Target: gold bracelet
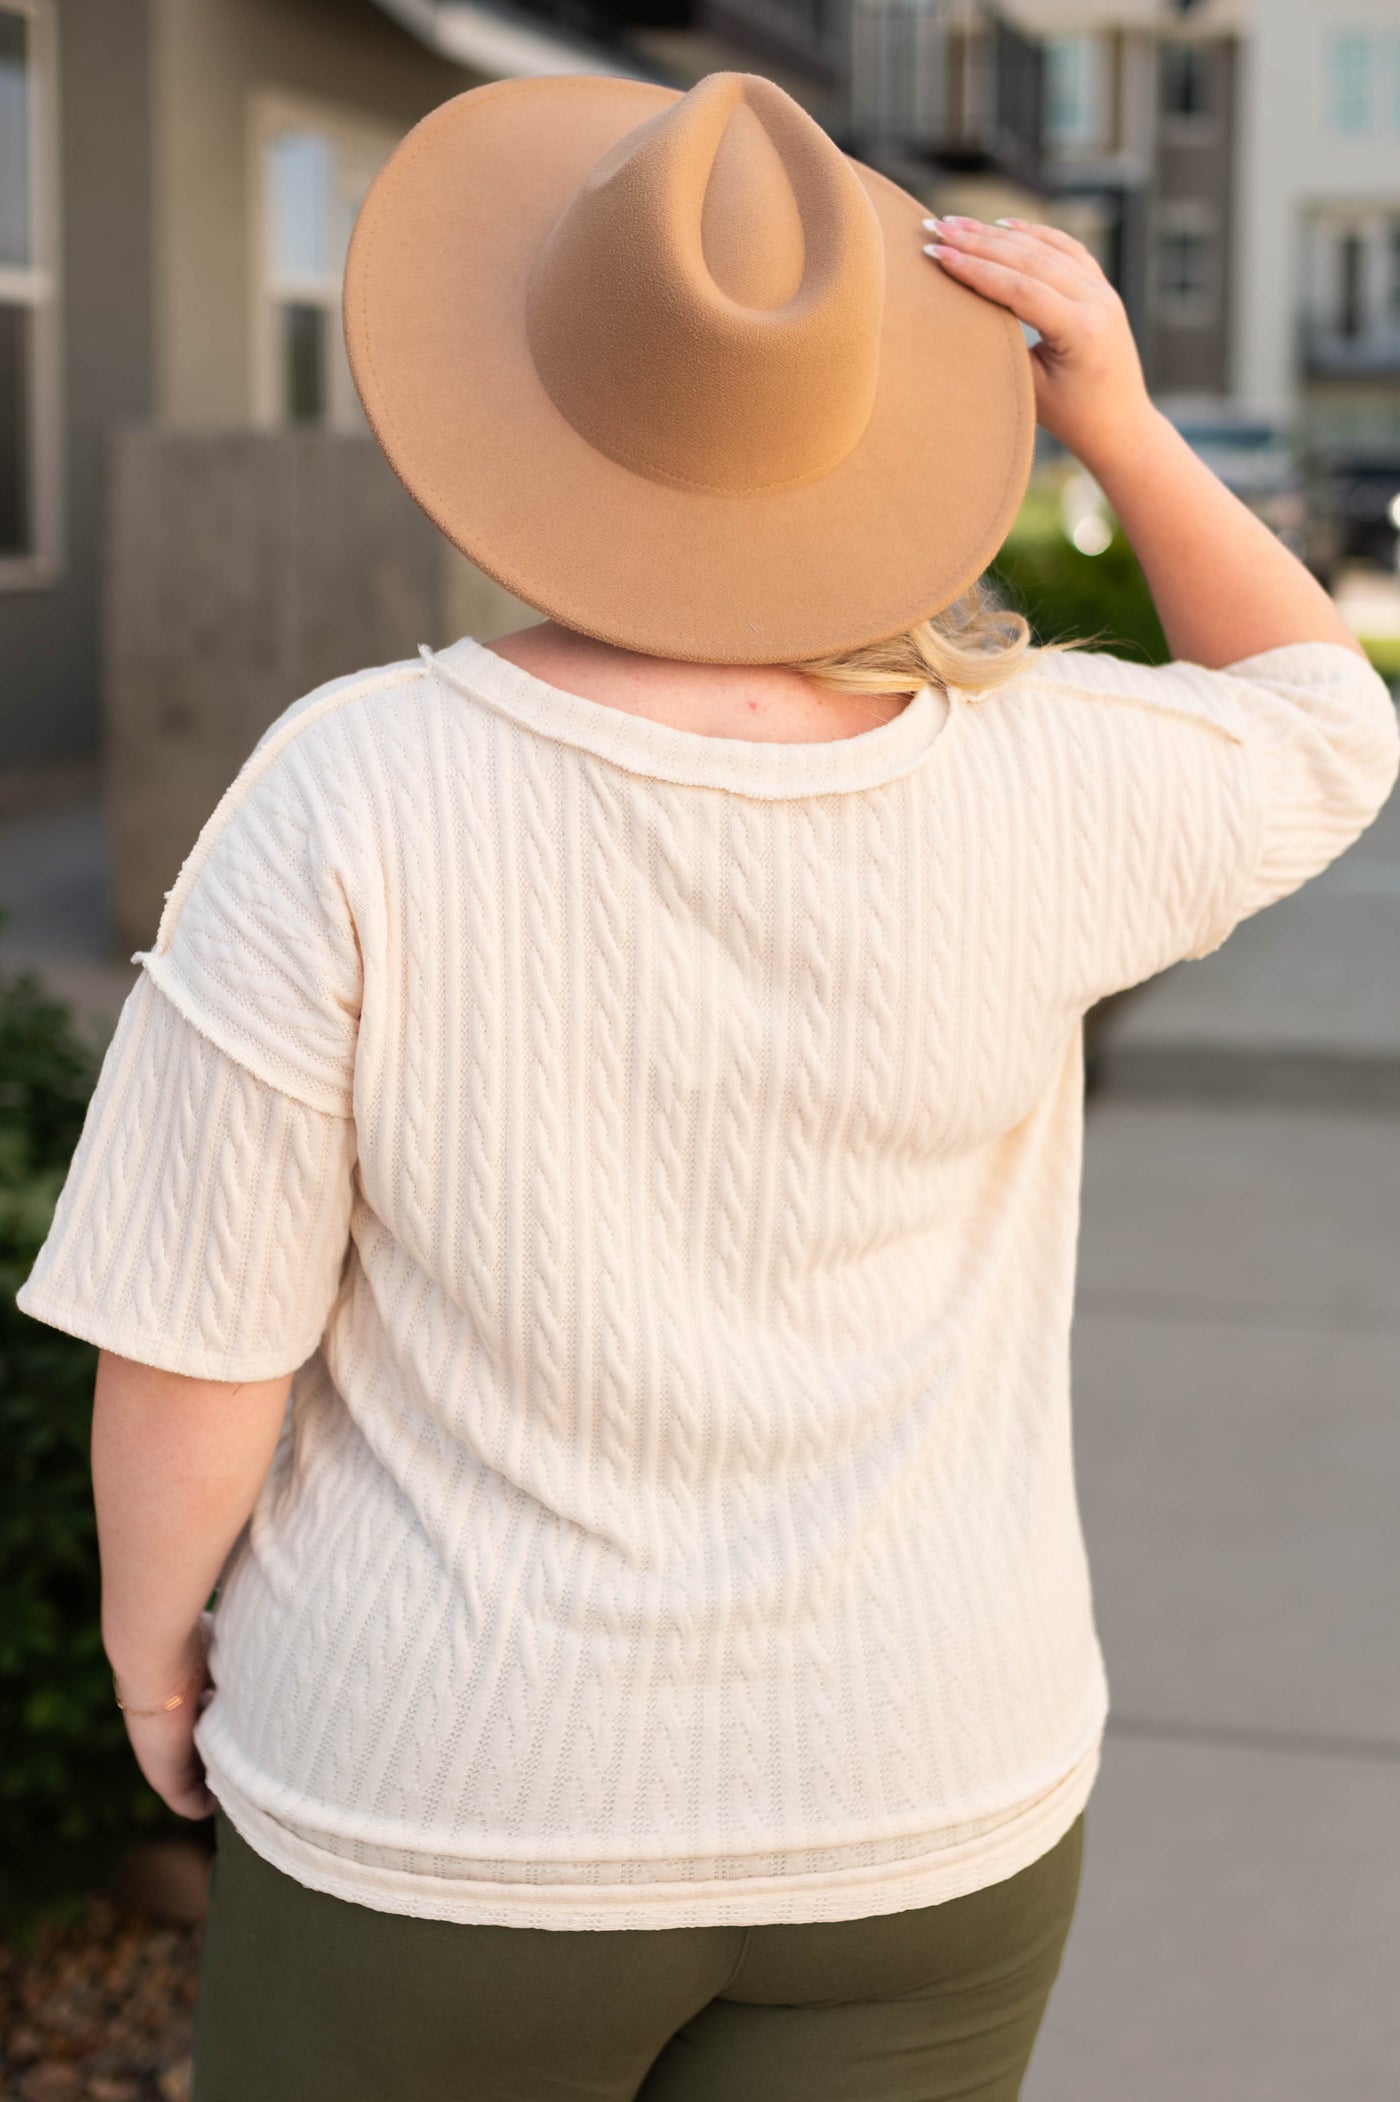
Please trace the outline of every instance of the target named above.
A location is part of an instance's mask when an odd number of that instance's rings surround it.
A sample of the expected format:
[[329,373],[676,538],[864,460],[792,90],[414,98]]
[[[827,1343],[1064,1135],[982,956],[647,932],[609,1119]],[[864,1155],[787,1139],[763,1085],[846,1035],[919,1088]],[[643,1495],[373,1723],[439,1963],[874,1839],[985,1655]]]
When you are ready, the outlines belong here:
[[[174,1711],[185,1703],[185,1691],[178,1691],[154,1708],[135,1708],[122,1700],[116,1673],[112,1672],[112,1680],[116,1705],[126,1714],[148,1717]],[[201,1682],[208,1655],[202,1651],[198,1666],[194,1667],[183,1684],[188,1685],[188,1679],[195,1675],[196,1669]]]

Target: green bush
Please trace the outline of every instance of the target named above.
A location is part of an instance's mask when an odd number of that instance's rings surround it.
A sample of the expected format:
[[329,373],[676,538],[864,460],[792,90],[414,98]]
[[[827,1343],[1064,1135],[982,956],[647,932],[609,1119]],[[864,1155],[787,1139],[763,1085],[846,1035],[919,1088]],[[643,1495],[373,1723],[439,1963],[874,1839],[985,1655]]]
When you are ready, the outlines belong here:
[[1376,637],[1364,636],[1360,638],[1373,666],[1383,678],[1393,683],[1400,680],[1400,636],[1387,635]]
[[78,1895],[133,1835],[169,1824],[171,1817],[144,1782],[130,1753],[101,1645],[99,1573],[88,1454],[96,1350],[18,1312],[14,1298],[45,1236],[98,1070],[100,1051],[78,1033],[66,1008],[46,997],[32,977],[0,974],[0,1442],[5,1460],[0,1476],[0,1915],[11,1928]]
[[1150,663],[1164,663],[1171,657],[1143,573],[1125,537],[1117,530],[1104,552],[1090,557],[1074,547],[1060,527],[1057,503],[1045,492],[1033,489],[993,568],[992,579],[1005,601],[1025,614],[1039,643],[1078,640],[1121,656]]

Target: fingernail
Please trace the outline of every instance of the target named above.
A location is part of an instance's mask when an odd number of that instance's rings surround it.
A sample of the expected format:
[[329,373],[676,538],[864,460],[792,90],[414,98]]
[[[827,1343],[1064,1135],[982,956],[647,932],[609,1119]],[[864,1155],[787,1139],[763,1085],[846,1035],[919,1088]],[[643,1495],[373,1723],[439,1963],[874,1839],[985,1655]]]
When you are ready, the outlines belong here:
[[998,226],[1005,228],[1014,228],[1018,222],[1011,218],[999,218],[993,223]]
[[941,260],[949,254],[957,254],[956,250],[952,249],[946,244],[925,244],[923,250],[925,254],[936,260]]
[[965,216],[947,215],[944,220],[943,224],[954,227],[975,230],[980,226],[981,222],[974,218]]
[[933,231],[939,230],[943,222],[936,216],[931,216],[922,219],[922,226],[926,229]]

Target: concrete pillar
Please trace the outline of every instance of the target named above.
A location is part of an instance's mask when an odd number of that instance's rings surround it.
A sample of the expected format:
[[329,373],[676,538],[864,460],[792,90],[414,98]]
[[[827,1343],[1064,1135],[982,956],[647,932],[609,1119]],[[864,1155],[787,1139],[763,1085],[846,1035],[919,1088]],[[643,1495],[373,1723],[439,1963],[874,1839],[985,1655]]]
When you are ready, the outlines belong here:
[[166,892],[209,813],[267,725],[297,698],[332,677],[414,655],[421,641],[438,648],[466,629],[486,639],[535,617],[454,553],[404,492],[372,441],[315,431],[194,433],[139,427],[118,435],[112,460],[103,642],[106,795],[113,848],[113,925],[126,951],[151,942]]

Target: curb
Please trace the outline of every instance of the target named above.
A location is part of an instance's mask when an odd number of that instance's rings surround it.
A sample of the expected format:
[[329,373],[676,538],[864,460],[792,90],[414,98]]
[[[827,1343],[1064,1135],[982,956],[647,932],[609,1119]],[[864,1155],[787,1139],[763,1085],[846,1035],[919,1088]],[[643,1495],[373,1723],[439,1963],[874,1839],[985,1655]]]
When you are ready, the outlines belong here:
[[1366,1112],[1400,1109],[1400,1058],[1319,1050],[1281,1051],[1263,1046],[1228,1049],[1218,1045],[1184,1044],[1116,1049],[1101,1043],[1094,1060],[1094,1091],[1101,1096],[1141,1099],[1248,1102],[1269,1105],[1308,1106]]

